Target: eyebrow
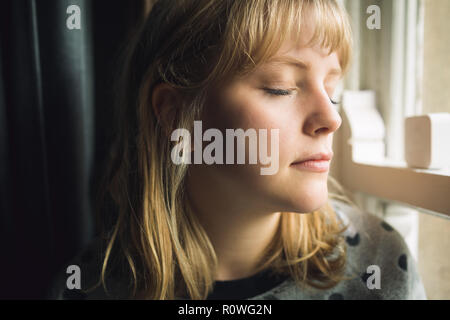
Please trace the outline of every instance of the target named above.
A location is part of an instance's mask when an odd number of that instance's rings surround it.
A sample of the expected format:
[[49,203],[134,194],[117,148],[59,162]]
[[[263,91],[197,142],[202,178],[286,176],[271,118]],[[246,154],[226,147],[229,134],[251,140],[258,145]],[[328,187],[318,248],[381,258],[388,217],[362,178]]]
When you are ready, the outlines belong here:
[[[299,68],[303,70],[308,70],[311,68],[310,64],[301,61],[292,57],[288,56],[279,56],[273,58],[268,61],[270,63],[280,63],[290,65]],[[327,74],[327,76],[332,75],[342,76],[342,70],[339,68],[331,68]]]

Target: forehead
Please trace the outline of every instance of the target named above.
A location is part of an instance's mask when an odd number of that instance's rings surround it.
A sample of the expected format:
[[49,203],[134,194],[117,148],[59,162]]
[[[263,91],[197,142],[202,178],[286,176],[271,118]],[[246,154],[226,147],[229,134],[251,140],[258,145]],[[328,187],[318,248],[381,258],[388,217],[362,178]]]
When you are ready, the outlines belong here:
[[307,10],[302,13],[301,22],[295,21],[293,25],[301,27],[298,33],[298,29],[294,30],[291,30],[288,39],[297,42],[297,47],[305,47],[310,41],[313,37],[316,29],[316,12],[308,8],[305,9]]
[[336,52],[328,53],[328,50],[317,45],[309,46],[300,46],[296,43],[287,41],[283,47],[279,51],[260,66],[262,69],[284,67],[289,67],[308,72],[312,71],[326,74],[328,76],[342,76],[342,70],[339,61],[338,56]]
[[328,48],[321,47],[318,41],[311,42],[314,36],[316,29],[315,14],[314,10],[306,10],[303,14],[299,32],[296,30],[291,30],[279,49],[274,55],[267,60],[265,64],[266,66],[282,64],[301,68],[306,70],[310,70],[312,66],[320,64],[323,67],[330,69],[329,73],[340,75],[342,73],[337,53],[333,51],[330,55]]

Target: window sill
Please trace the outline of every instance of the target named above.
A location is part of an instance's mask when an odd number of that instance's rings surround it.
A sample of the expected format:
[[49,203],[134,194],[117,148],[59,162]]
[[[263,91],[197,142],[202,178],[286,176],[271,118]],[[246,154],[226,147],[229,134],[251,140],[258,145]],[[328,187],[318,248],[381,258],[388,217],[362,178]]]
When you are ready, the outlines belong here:
[[450,172],[447,170],[430,170],[410,168],[398,162],[393,163],[389,161],[383,162],[352,162],[343,165],[347,168],[343,170],[350,173],[343,175],[346,177],[344,185],[352,190],[357,190],[384,199],[391,200],[438,214],[436,215],[444,214],[450,217],[450,199],[449,195],[450,185]]
[[411,168],[403,161],[394,161],[387,159],[384,155],[384,129],[381,118],[374,107],[374,103],[363,103],[370,100],[348,101],[341,110],[343,121],[341,128],[342,142],[340,149],[342,153],[340,165],[340,182],[349,190],[353,192],[362,192],[383,199],[410,206],[426,212],[450,218],[450,168],[438,170]]

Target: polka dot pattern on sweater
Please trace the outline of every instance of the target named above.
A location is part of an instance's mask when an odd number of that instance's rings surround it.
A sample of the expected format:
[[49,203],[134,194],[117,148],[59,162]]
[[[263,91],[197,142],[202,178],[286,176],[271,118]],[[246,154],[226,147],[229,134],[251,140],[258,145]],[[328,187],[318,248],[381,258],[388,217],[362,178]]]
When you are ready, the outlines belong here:
[[352,246],[357,246],[360,242],[360,237],[359,233],[356,233],[353,237],[347,236],[346,239],[347,243]]
[[399,258],[398,261],[398,265],[403,271],[407,271],[407,258],[406,254],[402,254]]
[[368,278],[373,274],[365,272],[364,272],[361,277],[362,282],[363,280],[364,285],[368,284],[367,283]]
[[381,224],[381,225],[385,230],[390,232],[394,230],[393,229],[392,226],[387,223],[388,222],[383,221]]

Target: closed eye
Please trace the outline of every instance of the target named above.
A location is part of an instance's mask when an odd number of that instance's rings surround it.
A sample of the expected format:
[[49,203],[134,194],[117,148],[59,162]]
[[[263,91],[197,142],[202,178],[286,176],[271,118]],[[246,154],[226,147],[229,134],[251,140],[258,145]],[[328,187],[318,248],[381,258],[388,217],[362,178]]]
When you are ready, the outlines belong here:
[[264,91],[270,95],[275,96],[287,96],[291,94],[293,90],[276,89],[272,88],[263,88]]
[[[293,90],[278,89],[272,88],[263,88],[264,91],[268,94],[272,96],[286,96],[291,95]],[[330,97],[330,102],[334,105],[338,105],[341,103],[336,101],[335,101],[331,98]]]

